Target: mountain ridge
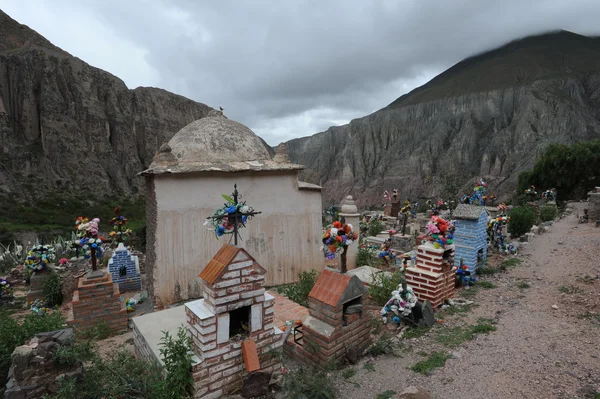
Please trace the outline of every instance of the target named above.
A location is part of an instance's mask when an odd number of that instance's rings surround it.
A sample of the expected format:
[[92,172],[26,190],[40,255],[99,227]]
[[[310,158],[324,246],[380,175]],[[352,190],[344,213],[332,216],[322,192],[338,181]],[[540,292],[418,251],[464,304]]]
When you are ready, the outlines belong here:
[[353,120],[347,125],[333,127],[312,136],[291,140],[286,143],[292,160],[320,173],[326,199],[337,203],[347,194],[355,195],[361,205],[373,205],[381,202],[381,193],[386,189],[399,188],[402,197],[416,198],[457,195],[459,191],[469,189],[469,182],[481,176],[489,181],[491,189],[506,199],[515,187],[518,173],[532,166],[536,156],[551,142],[569,143],[600,137],[600,40],[563,31],[515,40],[498,48],[463,60],[426,83],[372,114]]
[[36,191],[56,190],[61,191],[86,192],[97,198],[114,195],[127,196],[137,195],[143,191],[143,181],[136,174],[148,166],[161,144],[168,141],[182,127],[207,115],[211,107],[159,88],[143,87],[129,89],[121,79],[89,64],[57,47],[33,30],[19,23],[0,10],[0,113],[4,108],[4,114],[0,116],[0,192],[23,198],[31,198]]

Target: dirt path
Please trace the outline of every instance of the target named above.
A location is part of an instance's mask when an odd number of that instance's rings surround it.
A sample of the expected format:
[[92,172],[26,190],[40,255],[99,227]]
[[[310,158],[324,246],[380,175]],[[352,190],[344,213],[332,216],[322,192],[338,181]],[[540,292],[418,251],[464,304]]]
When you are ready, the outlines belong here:
[[[549,232],[536,237],[518,255],[521,263],[505,272],[479,280],[492,282],[497,288],[486,289],[481,286],[472,298],[476,305],[472,311],[449,316],[444,325],[437,325],[423,337],[403,340],[399,356],[380,356],[373,360],[374,372],[363,367],[366,360],[354,367],[357,375],[344,379],[344,371],[334,373],[341,396],[345,399],[369,399],[387,390],[400,392],[411,384],[426,389],[437,399],[502,398],[585,398],[580,389],[588,385],[588,390],[600,390],[600,229],[577,223],[575,214],[583,208],[583,204],[575,204],[575,213],[554,224]],[[480,334],[454,348],[447,348],[440,336],[451,333],[453,327],[478,324],[482,318],[493,319],[497,330],[488,334]],[[418,374],[408,368],[426,358],[427,354],[438,350],[454,354],[442,368],[437,368],[429,375]]]

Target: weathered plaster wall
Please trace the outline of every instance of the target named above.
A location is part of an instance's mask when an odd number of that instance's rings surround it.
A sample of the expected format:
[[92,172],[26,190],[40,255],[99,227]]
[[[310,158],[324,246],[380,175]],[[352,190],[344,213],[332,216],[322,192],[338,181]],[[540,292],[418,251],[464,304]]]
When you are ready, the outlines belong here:
[[323,255],[320,250],[322,229],[321,220],[322,210],[321,195],[319,191],[298,189],[297,173],[244,172],[185,175],[162,175],[154,177],[156,223],[154,232],[149,229],[148,233],[153,245],[148,247],[153,264],[149,266],[156,304],[162,306],[183,300],[201,297],[201,287],[198,275],[219,249],[224,242],[229,242],[229,235],[216,239],[213,231],[209,231],[203,224],[224,202],[221,194],[231,195],[235,183],[246,202],[262,213],[254,218],[241,233],[242,240],[240,246],[244,248],[267,270],[266,285],[276,285],[294,282],[299,272],[323,267]]

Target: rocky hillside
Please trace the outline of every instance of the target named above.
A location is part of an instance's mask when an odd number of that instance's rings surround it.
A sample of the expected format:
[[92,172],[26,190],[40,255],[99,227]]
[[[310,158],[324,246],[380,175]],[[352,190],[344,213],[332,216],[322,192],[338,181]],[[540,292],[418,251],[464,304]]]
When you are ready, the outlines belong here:
[[351,192],[363,205],[380,203],[382,190],[399,188],[403,196],[414,198],[453,194],[460,188],[467,189],[469,180],[482,175],[497,194],[507,196],[514,190],[519,173],[533,165],[536,155],[552,142],[570,143],[600,137],[600,40],[562,31],[515,41],[500,48],[462,61],[422,86],[399,98],[388,106],[370,115],[312,136],[289,141],[287,145],[291,159],[319,172],[324,186],[326,199],[338,201]]
[[118,78],[102,70],[93,67],[63,51],[29,28],[15,21],[0,10],[0,193],[22,196],[27,193],[34,197],[54,188],[60,189],[67,195],[78,190],[90,191],[99,196],[115,194],[128,195],[138,193],[142,186],[142,180],[135,175],[148,166],[161,144],[167,141],[183,126],[206,115],[211,107],[159,89],[142,87],[131,90]]

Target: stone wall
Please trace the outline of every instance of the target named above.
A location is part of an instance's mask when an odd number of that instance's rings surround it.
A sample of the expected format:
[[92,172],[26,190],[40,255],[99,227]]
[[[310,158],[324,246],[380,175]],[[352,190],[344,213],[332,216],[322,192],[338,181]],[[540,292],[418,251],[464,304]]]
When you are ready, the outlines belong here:
[[78,289],[74,292],[73,296],[71,313],[68,315],[67,322],[69,326],[80,328],[87,328],[92,327],[100,323],[104,323],[112,331],[120,331],[127,328],[128,320],[125,306],[125,302],[120,300],[120,293],[117,284],[112,282],[112,276],[108,273],[104,273],[103,277],[89,280],[87,276],[80,277],[78,285]]
[[596,187],[594,190],[588,193],[588,218],[589,222],[595,222],[600,219],[600,187]]
[[59,387],[58,381],[62,378],[81,378],[83,374],[82,364],[68,365],[58,365],[53,360],[53,354],[58,347],[72,344],[74,338],[73,329],[66,329],[38,334],[26,344],[15,348],[11,356],[12,363],[9,373],[9,378],[4,396],[5,399],[39,399],[48,394],[53,394],[57,392]]

